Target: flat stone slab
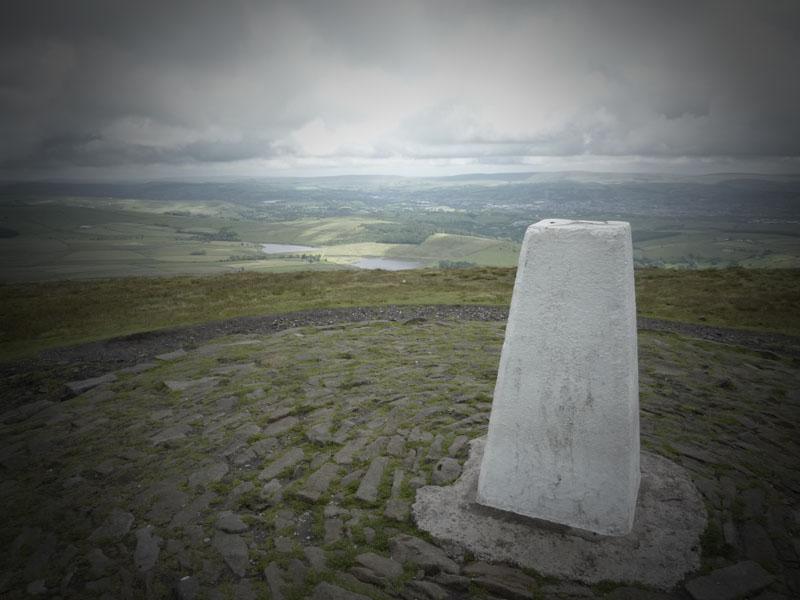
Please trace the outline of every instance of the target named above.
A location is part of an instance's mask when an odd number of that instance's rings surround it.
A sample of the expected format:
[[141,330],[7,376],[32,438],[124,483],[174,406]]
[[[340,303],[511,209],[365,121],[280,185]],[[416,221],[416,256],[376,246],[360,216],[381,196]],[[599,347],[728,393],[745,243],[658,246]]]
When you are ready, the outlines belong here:
[[135,519],[133,514],[114,508],[110,513],[103,523],[97,528],[93,532],[89,537],[89,540],[112,538],[118,539],[126,535]]
[[328,490],[331,482],[338,472],[338,465],[331,462],[327,462],[310,476],[305,486],[297,494],[298,497],[310,502],[316,502],[320,497],[324,493]]
[[34,402],[22,405],[12,410],[0,415],[0,423],[7,424],[17,423],[25,420],[53,405],[55,403],[45,400],[40,400]]
[[163,361],[168,361],[177,359],[187,355],[186,350],[180,349],[175,351],[158,355],[155,356],[155,359]]
[[703,576],[692,580],[686,583],[685,587],[694,600],[737,600],[760,590],[768,586],[774,581],[774,577],[754,561],[744,561],[728,567],[714,571],[707,576]]
[[190,487],[205,486],[210,483],[219,481],[228,473],[229,468],[226,462],[219,462],[210,465],[202,469],[191,474],[188,478],[188,484]]
[[378,495],[378,488],[385,468],[389,461],[389,457],[378,457],[373,460],[364,477],[361,482],[359,487],[355,495],[356,498],[369,502],[376,502]]
[[297,464],[304,456],[303,450],[299,448],[293,448],[270,463],[259,475],[260,480],[268,481],[278,476],[284,470]]
[[69,394],[76,396],[81,394],[100,385],[117,381],[118,379],[112,372],[98,377],[77,381],[66,383],[65,386]]
[[534,569],[542,574],[594,584],[605,580],[640,583],[666,589],[673,587],[688,573],[700,567],[699,536],[706,526],[707,518],[702,499],[684,469],[664,458],[647,453],[641,454],[642,478],[633,529],[630,534],[622,536],[605,536],[482,506],[476,503],[477,481],[486,438],[471,441],[469,458],[459,479],[451,486],[425,486],[417,491],[413,514],[420,529],[427,531],[448,554],[459,557],[470,551],[476,558],[497,562],[505,562]]
[[168,380],[164,381],[164,386],[170,391],[183,391],[196,386],[207,384],[213,384],[220,379],[216,377],[202,377],[202,378],[187,380]]

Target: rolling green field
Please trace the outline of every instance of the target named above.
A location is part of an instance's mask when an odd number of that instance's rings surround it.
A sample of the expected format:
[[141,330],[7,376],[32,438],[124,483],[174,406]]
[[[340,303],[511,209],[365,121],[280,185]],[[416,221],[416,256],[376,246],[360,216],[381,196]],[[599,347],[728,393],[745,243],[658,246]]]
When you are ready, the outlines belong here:
[[[204,275],[243,272],[275,273],[302,270],[322,271],[354,268],[354,263],[366,257],[414,261],[423,267],[438,267],[442,261],[464,265],[515,267],[525,226],[542,217],[531,209],[488,205],[480,209],[450,207],[440,195],[463,193],[452,184],[408,193],[412,199],[425,192],[417,204],[410,203],[406,197],[377,206],[365,204],[349,207],[349,194],[339,189],[308,190],[300,184],[291,189],[291,200],[269,200],[246,203],[205,198],[176,200],[74,196],[6,196],[0,200],[0,282],[24,282],[142,276]],[[633,217],[631,221],[636,265],[669,268],[722,268],[730,266],[800,268],[800,223],[794,220],[722,220],[709,218]],[[306,253],[264,254],[262,243],[281,243],[319,248]],[[611,218],[607,215],[588,214],[581,218]],[[320,193],[308,200],[303,193]]]
[[[356,242],[366,225],[392,224],[386,220],[357,217],[334,217],[275,222],[238,219],[236,207],[203,202],[173,204],[146,200],[101,200],[78,198],[59,198],[22,201],[2,206],[1,226],[19,232],[17,236],[0,238],[0,277],[7,282],[26,282],[69,279],[94,279],[115,277],[219,274],[245,271],[268,272],[345,269],[360,258],[371,257],[419,261],[424,266],[436,266],[440,260],[461,261],[490,266],[514,266],[520,249],[517,243],[475,236],[432,234],[420,244]],[[318,247],[314,253],[320,260],[311,261],[296,254],[268,255],[261,251],[261,243],[280,243]]]
[[[379,270],[342,270],[329,272],[245,273],[200,277],[121,278],[95,281],[70,281],[0,285],[0,361],[17,358],[48,348],[175,326],[242,316],[272,314],[309,308],[411,304],[442,304],[509,305],[516,270],[512,268],[480,267],[464,269],[420,269],[391,272]],[[637,308],[641,316],[712,325],[800,335],[800,269],[774,269],[670,270],[649,268],[636,270]]]

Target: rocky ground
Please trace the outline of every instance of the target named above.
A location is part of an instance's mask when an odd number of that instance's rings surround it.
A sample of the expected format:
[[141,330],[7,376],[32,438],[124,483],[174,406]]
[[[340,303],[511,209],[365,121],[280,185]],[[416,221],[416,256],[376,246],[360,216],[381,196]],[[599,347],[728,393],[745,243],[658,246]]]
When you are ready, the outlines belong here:
[[218,323],[67,349],[3,368],[3,412],[0,416],[0,505],[3,509],[0,593],[3,597],[120,598],[526,598],[699,599],[755,597],[768,600],[800,596],[800,446],[797,441],[800,410],[796,340],[734,333],[715,343],[669,332],[640,331],[641,422],[643,447],[678,462],[690,471],[710,513],[708,528],[702,538],[704,567],[672,591],[653,591],[616,581],[590,586],[464,556],[447,556],[416,528],[410,515],[416,489],[426,484],[446,485],[459,475],[469,440],[485,434],[504,327],[502,308],[468,307],[405,309],[348,309],[346,315],[329,311]]

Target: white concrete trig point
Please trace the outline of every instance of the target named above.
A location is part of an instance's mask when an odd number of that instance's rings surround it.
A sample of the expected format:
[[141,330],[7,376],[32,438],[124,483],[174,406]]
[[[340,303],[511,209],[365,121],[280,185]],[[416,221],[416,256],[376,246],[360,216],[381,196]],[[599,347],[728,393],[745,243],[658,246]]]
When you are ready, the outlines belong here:
[[495,391],[486,446],[479,475],[477,501],[483,505],[607,535],[625,535],[632,529],[640,479],[637,338],[631,235],[629,223],[547,219],[528,227],[522,246]]

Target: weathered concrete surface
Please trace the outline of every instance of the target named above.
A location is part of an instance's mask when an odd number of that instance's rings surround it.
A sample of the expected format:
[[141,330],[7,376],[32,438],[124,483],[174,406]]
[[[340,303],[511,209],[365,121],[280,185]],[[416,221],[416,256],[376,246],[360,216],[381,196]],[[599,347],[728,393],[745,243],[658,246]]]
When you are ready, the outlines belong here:
[[621,221],[597,222],[548,219],[529,226],[523,243],[496,384],[486,448],[478,482],[478,502],[483,505],[607,535],[624,535],[631,530],[640,478],[637,332],[630,225]]
[[428,486],[418,489],[413,511],[418,527],[430,533],[434,540],[452,556],[457,557],[468,551],[478,558],[498,562],[506,562],[532,568],[541,573],[592,584],[605,580],[637,582],[667,589],[678,583],[685,574],[698,568],[700,564],[699,536],[706,526],[706,512],[701,498],[684,469],[666,459],[646,453],[642,454],[642,483],[632,532],[624,536],[604,536],[482,506],[476,503],[478,471],[483,454],[485,437],[471,441],[470,456],[459,479],[451,487]]

